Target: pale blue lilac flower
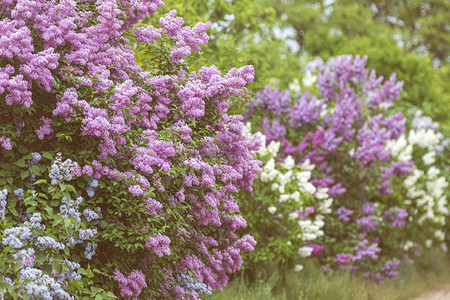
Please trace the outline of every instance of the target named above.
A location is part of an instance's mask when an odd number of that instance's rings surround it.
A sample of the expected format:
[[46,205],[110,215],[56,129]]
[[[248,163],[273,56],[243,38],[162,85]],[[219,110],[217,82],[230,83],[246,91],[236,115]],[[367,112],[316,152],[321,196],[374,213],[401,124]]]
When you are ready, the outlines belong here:
[[98,186],[98,180],[94,179],[92,179],[92,180],[88,182],[85,189],[89,197],[92,198],[95,194],[95,192]]
[[68,201],[64,196],[62,199],[62,203],[60,206],[60,213],[63,219],[67,219],[68,217],[72,217],[76,218],[78,222],[81,222],[81,217],[80,219],[81,214],[79,211],[79,205],[83,202],[83,198],[81,196],[74,200],[69,198]]
[[15,249],[19,249],[23,247],[25,242],[30,241],[33,237],[33,235],[29,227],[25,226],[18,226],[16,227],[8,228],[4,230],[2,242],[4,246],[9,246]]
[[14,194],[17,198],[18,200],[22,200],[22,199],[24,195],[24,190],[21,188],[17,188],[19,189],[14,190]]
[[43,274],[42,270],[37,269],[33,268],[25,268],[20,271],[20,279],[24,290],[29,296],[34,296],[41,300],[63,299],[65,300],[74,299],[74,297],[69,295],[66,291],[64,291],[60,283],[56,282],[54,278],[50,277],[49,275]]
[[89,222],[93,220],[95,220],[99,218],[99,215],[94,211],[90,209],[85,209],[83,212],[83,214],[87,220]]
[[89,260],[91,260],[93,255],[95,255],[96,250],[97,246],[97,244],[89,242],[88,242],[84,253],[86,258]]
[[211,295],[212,293],[212,288],[207,285],[203,283],[198,282],[196,279],[188,275],[181,273],[177,275],[178,286],[184,291],[184,292],[189,294],[192,290],[196,292],[200,295]]
[[97,234],[97,229],[86,229],[80,228],[79,231],[79,238],[84,241],[87,240],[88,240]]
[[39,162],[42,158],[41,154],[37,152],[33,152],[32,154],[31,152],[32,160],[30,162],[31,165],[35,165],[39,163]]
[[8,190],[6,189],[4,189],[0,191],[0,219],[3,220],[4,220],[5,216],[5,212],[7,203],[6,198],[7,200]]
[[35,244],[41,251],[44,251],[45,249],[62,250],[65,248],[65,245],[56,241],[54,238],[47,236],[41,236],[37,237]]

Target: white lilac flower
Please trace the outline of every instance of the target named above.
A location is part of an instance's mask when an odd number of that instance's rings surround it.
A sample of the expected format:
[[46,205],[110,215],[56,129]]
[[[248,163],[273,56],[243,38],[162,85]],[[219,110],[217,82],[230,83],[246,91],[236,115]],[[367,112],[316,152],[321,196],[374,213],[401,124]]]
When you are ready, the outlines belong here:
[[315,167],[315,165],[310,163],[310,161],[311,160],[307,159],[302,163],[301,168],[304,171],[313,171]]
[[281,144],[280,142],[276,141],[271,141],[267,147],[267,150],[271,157],[276,157],[280,148]]
[[295,93],[299,93],[301,91],[301,87],[298,79],[296,78],[292,81],[294,82],[289,83],[289,90]]
[[42,218],[41,214],[39,213],[34,213],[30,218],[30,225],[32,228],[39,229],[45,229],[45,226],[41,224]]
[[305,246],[307,247],[301,247],[298,252],[301,257],[307,257],[311,256],[312,252],[313,252],[313,248],[309,247]]
[[30,296],[34,296],[41,300],[63,299],[65,300],[74,299],[74,297],[69,295],[66,291],[64,291],[60,283],[56,282],[54,278],[42,273],[42,270],[37,269],[28,267],[24,269],[20,270],[20,280],[23,288],[26,293]]
[[439,230],[435,231],[435,237],[440,241],[444,241],[445,239],[445,234],[442,230]]
[[63,219],[68,219],[66,218],[72,217],[76,218],[78,222],[81,222],[81,217],[80,219],[81,214],[79,211],[79,205],[83,202],[83,198],[80,196],[76,200],[70,199],[72,198],[66,199],[64,196],[62,199],[62,203],[60,206],[60,212]]
[[243,126],[242,130],[242,134],[248,137],[251,137],[252,136],[251,129],[251,124],[252,123],[248,122]]
[[297,264],[294,269],[294,272],[298,272],[302,271],[304,267],[301,265],[299,265]]
[[303,87],[304,86],[308,88],[308,87],[312,87],[315,82],[316,82],[317,78],[317,76],[312,74],[310,71],[307,71],[305,74],[305,75],[302,80]]
[[277,183],[273,183],[271,187],[272,191],[277,191],[275,190],[279,189],[279,184]]
[[276,212],[277,208],[273,206],[271,206],[268,208],[268,212],[271,214],[274,214]]
[[301,191],[307,192],[311,194],[314,194],[316,191],[317,190],[315,186],[309,182],[305,182],[307,183],[303,183],[300,185],[299,183],[299,187]]
[[290,170],[294,167],[295,163],[295,161],[289,154],[289,157],[288,155],[282,165],[285,169]]
[[429,180],[433,180],[437,178],[440,173],[440,170],[435,167],[436,166],[432,166],[428,169],[427,174]]
[[299,217],[298,213],[294,212],[290,213],[289,214],[289,220],[294,220],[298,218],[299,218]]
[[437,145],[438,145],[443,136],[441,133],[436,133],[434,130],[430,129],[424,130],[426,129],[421,129],[419,130],[411,130],[409,133],[408,140],[410,144],[414,145],[418,145],[423,148],[427,148],[431,150]]
[[290,197],[290,195],[286,194],[282,194],[281,196],[280,194],[279,201],[281,203],[286,202]]
[[300,201],[300,195],[299,191],[295,191],[294,193],[289,196],[295,201],[298,202]]
[[57,183],[63,180],[68,181],[69,181],[75,176],[75,172],[78,167],[78,164],[70,159],[66,159],[63,163],[62,158],[60,153],[58,153],[56,158],[51,167],[51,170],[49,176],[52,180],[51,183],[54,185],[59,184]]
[[426,165],[430,165],[434,163],[435,161],[435,153],[436,155],[435,151],[431,151],[427,153],[422,157],[422,158],[424,162]]
[[323,200],[321,199],[327,199],[329,197],[328,194],[328,188],[319,188],[314,195],[315,198]]
[[309,171],[303,171],[301,172],[297,172],[296,171],[295,176],[299,184],[306,183],[311,177],[311,172]]

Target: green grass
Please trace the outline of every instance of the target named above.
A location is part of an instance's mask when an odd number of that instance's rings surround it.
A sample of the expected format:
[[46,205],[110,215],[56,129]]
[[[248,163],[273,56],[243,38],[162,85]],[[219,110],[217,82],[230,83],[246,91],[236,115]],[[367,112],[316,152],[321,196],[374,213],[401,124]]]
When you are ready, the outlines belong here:
[[266,280],[258,280],[251,285],[241,278],[235,279],[221,292],[216,292],[211,296],[202,298],[207,300],[280,300],[284,299],[291,300],[411,300],[426,292],[436,290],[450,283],[450,258],[437,248],[428,252],[418,259],[414,265],[402,264],[400,276],[381,285],[375,283],[358,276],[347,273],[325,275],[312,264],[306,265],[304,270],[299,273],[288,273],[285,284],[282,288],[283,292],[275,296],[270,294],[278,277],[276,273],[271,273],[271,276],[266,276]]

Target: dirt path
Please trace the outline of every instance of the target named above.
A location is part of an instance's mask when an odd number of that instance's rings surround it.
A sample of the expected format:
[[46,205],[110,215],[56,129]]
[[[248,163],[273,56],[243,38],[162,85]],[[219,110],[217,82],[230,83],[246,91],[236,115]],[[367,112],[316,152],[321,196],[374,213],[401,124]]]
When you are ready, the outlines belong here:
[[427,293],[417,298],[413,300],[450,300],[450,285],[447,285],[440,290],[436,292],[433,292]]

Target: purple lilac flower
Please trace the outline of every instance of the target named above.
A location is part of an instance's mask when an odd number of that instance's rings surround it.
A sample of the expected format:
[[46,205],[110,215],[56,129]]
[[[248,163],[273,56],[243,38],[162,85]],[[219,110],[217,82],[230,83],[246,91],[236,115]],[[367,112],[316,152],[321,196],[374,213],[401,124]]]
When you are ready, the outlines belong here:
[[334,262],[339,264],[342,265],[346,265],[349,261],[349,260],[351,257],[351,255],[342,253],[338,253]]
[[349,216],[350,216],[355,212],[352,210],[348,209],[343,206],[341,206],[336,212],[335,214],[338,216],[339,220],[343,221],[344,222],[349,222],[350,220]]
[[361,230],[365,230],[376,231],[377,227],[379,224],[379,223],[374,221],[374,217],[372,216],[364,216],[356,220],[356,223],[360,225]]

